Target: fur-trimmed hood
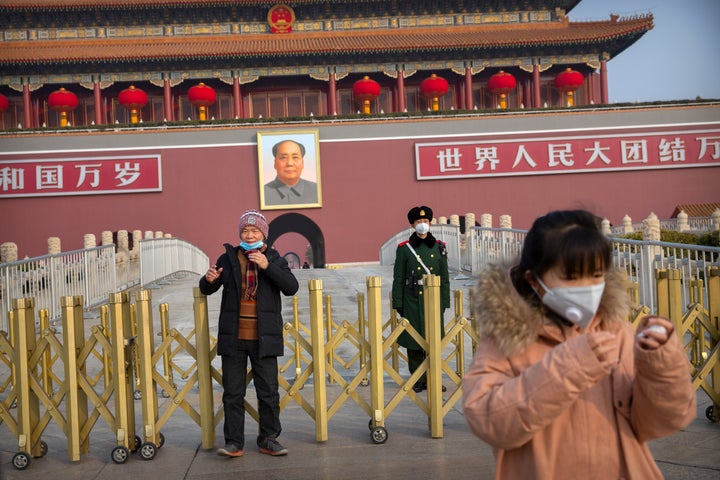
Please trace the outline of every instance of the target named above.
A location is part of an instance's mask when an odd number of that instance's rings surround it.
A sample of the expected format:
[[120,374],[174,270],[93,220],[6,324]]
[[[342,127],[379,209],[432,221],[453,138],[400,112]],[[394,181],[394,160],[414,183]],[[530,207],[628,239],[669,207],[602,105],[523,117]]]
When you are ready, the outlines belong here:
[[[473,299],[472,312],[479,325],[480,334],[494,339],[501,351],[508,356],[518,354],[545,332],[543,326],[551,321],[544,315],[542,310],[528,303],[517,291],[512,284],[509,273],[513,264],[488,265],[481,271],[473,291]],[[628,320],[630,310],[625,273],[613,268],[606,273],[606,284],[597,314],[600,329],[611,329],[611,323]],[[595,319],[591,325],[597,323]]]

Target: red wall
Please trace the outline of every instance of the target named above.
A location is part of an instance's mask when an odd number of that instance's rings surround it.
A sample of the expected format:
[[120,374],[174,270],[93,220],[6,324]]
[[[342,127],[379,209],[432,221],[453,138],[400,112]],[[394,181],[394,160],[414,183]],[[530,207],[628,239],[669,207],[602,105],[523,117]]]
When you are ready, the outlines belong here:
[[[435,217],[474,213],[478,223],[482,213],[491,213],[496,227],[501,214],[511,214],[514,228],[527,229],[535,217],[552,209],[569,208],[586,208],[618,225],[626,213],[637,223],[653,212],[661,219],[669,218],[677,204],[720,202],[720,169],[715,167],[570,174],[451,179],[416,181],[414,148],[417,138],[354,138],[336,139],[332,127],[325,127],[319,134],[323,206],[319,208],[264,211],[269,221],[291,210],[305,215],[319,226],[324,234],[327,263],[378,261],[379,247],[400,229],[407,228],[406,211],[413,206],[425,203],[433,208]],[[207,253],[213,261],[221,251],[223,242],[237,243],[237,219],[245,208],[259,208],[257,146],[252,144],[179,148],[175,145],[128,151],[128,154],[153,153],[162,156],[162,192],[150,193],[18,198],[0,198],[0,242],[18,243],[20,258],[47,254],[47,237],[60,236],[64,252],[81,248],[84,233],[95,233],[99,244],[103,230],[160,230],[191,242]],[[76,149],[29,154],[34,158],[77,156],[89,139],[102,145],[97,134],[79,135]],[[426,121],[418,132],[422,142],[454,141],[449,137],[426,137],[435,124]],[[99,155],[123,155],[123,151],[113,150],[92,152]],[[55,141],[51,137],[33,139],[51,146]],[[252,138],[257,130],[245,131],[245,138]],[[127,147],[138,148],[134,137]],[[299,251],[300,261],[304,261],[304,251]],[[202,133],[187,132],[188,138]]]

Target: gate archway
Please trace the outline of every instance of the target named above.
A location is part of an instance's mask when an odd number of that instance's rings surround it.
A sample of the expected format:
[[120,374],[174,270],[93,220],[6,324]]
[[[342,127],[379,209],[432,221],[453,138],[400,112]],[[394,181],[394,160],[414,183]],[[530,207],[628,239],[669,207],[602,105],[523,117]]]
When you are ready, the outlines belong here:
[[270,230],[267,242],[270,247],[283,234],[292,232],[297,233],[305,237],[311,245],[313,268],[325,268],[325,250],[324,237],[322,232],[318,225],[306,216],[296,213],[286,213],[274,219],[270,223]]

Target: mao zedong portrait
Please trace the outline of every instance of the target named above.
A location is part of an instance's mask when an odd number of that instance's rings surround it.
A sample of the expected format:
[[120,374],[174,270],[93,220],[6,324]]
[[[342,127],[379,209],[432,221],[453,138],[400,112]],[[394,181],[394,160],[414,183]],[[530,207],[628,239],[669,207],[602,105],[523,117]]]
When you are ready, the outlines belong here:
[[311,204],[318,203],[318,183],[301,178],[304,166],[304,159],[306,150],[304,145],[291,139],[286,139],[277,143],[272,147],[272,151],[276,173],[276,178],[264,185],[264,200],[266,205],[278,205]]

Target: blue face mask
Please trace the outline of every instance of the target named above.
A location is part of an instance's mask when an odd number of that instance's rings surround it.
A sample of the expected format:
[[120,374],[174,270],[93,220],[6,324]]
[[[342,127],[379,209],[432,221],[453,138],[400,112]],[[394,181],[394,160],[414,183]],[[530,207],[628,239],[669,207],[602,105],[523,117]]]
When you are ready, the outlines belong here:
[[256,242],[255,243],[249,244],[243,241],[240,243],[240,247],[245,251],[261,249],[264,244],[265,243],[261,240]]

